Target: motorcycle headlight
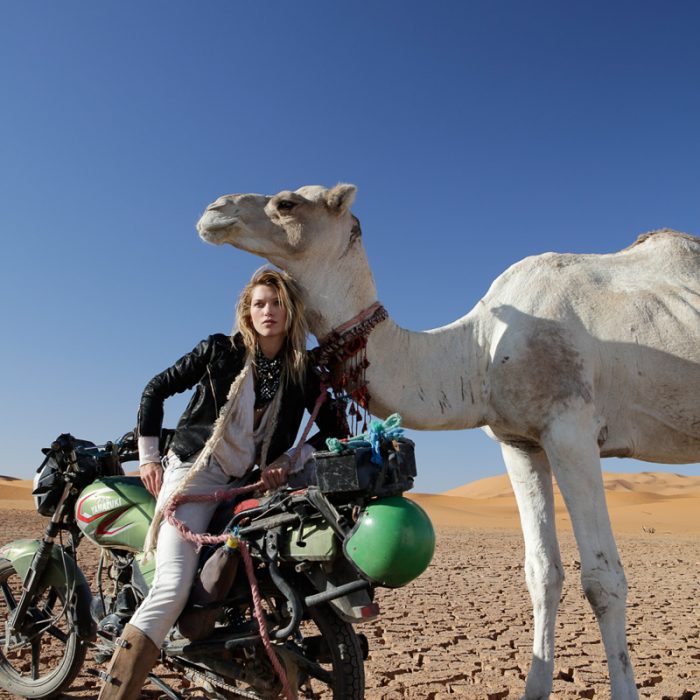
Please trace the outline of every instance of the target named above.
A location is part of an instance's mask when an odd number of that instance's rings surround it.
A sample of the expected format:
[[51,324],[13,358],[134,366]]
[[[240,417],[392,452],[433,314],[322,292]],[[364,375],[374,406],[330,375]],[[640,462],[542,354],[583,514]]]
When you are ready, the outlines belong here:
[[33,495],[37,512],[42,515],[47,516],[53,515],[63,490],[63,482],[60,476],[60,471],[59,466],[52,454],[50,453],[38,469],[33,481]]

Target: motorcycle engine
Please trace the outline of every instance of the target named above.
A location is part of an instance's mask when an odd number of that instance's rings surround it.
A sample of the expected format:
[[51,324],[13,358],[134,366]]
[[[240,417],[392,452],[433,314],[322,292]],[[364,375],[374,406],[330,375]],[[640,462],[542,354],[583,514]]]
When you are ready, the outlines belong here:
[[124,626],[135,612],[137,606],[137,602],[135,594],[131,587],[127,586],[120,591],[116,597],[111,595],[97,596],[92,600],[91,611],[92,616],[97,624],[97,631],[100,636],[112,639],[118,637],[122,633]]

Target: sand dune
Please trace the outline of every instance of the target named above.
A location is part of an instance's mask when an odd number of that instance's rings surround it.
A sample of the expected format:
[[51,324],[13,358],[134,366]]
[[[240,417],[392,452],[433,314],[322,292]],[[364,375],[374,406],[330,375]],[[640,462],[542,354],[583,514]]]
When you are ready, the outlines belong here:
[[[685,476],[671,473],[653,472],[643,472],[635,474],[603,472],[603,478],[606,491],[624,491],[638,493],[649,493],[661,496],[683,496],[700,495],[700,476]],[[504,475],[482,479],[447,491],[442,495],[478,499],[513,495],[508,477]],[[555,483],[555,493],[559,492]]]
[[[603,473],[607,501],[614,530],[625,533],[648,532],[683,534],[700,534],[700,476],[683,476],[671,473],[643,472],[637,474]],[[440,494],[424,494],[413,493],[409,496],[425,508],[436,526],[514,530],[520,527],[516,503],[506,475],[479,480]],[[34,510],[31,480],[18,480],[0,476],[0,509]],[[571,525],[560,494],[555,486],[555,510],[558,528],[570,531]]]
[[31,495],[32,487],[32,481],[15,479],[10,477],[0,476],[0,509],[5,510],[13,509],[20,510],[34,510],[34,502]]
[[[615,531],[625,533],[652,532],[675,534],[700,534],[700,496],[674,496],[666,497],[652,494],[618,493],[613,491],[606,494],[611,521]],[[511,530],[520,528],[517,509],[514,498],[506,496],[474,499],[440,495],[408,494],[411,498],[423,506],[436,526],[451,527],[500,529]],[[555,498],[555,515],[558,529],[571,530],[571,524],[561,496],[557,494]]]
[[[683,533],[692,534],[700,533],[700,476],[684,476],[671,473],[644,472],[636,474],[603,473],[608,507],[614,531],[632,533],[641,531],[679,534]],[[519,528],[519,522],[514,496],[506,475],[479,480],[448,491],[438,496],[415,494],[414,499],[425,507],[436,525],[458,527],[494,527],[500,529]],[[571,530],[571,524],[559,490],[555,487],[555,510],[558,529]]]

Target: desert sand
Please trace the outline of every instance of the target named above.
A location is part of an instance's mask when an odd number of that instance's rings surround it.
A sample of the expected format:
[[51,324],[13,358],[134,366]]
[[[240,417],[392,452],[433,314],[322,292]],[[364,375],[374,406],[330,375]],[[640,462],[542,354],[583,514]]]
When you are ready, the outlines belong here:
[[[371,700],[462,698],[496,700],[521,697],[530,657],[531,637],[531,610],[523,572],[523,548],[515,502],[506,476],[481,480],[439,495],[411,494],[431,515],[438,537],[435,557],[426,574],[402,589],[377,591],[382,612],[377,620],[357,628],[368,637],[370,654],[366,663],[367,697]],[[700,692],[700,618],[697,611],[700,589],[700,478],[647,472],[640,474],[605,474],[606,495],[628,581],[628,636],[641,698],[688,700]],[[552,699],[609,698],[605,659],[595,619],[580,589],[578,554],[561,498],[557,493],[557,515],[566,580],[557,623],[555,679]],[[0,543],[40,532],[46,521],[34,513],[29,482],[0,478]],[[98,692],[95,679],[84,670],[66,697],[94,698]],[[90,577],[96,562],[97,549],[86,543],[81,547],[82,565]],[[161,694],[151,685],[144,692],[153,699]]]

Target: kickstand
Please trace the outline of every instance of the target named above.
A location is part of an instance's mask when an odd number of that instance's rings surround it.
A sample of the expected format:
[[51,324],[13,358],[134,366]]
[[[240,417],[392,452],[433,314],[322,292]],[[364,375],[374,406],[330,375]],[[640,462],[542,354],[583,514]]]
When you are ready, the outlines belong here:
[[185,700],[185,696],[177,692],[168,685],[160,678],[151,672],[148,676],[148,679],[162,691],[166,695],[173,700]]
[[[153,673],[150,673],[147,678],[162,691],[166,695],[173,700],[185,700],[185,696],[177,692],[169,686],[161,679]],[[104,681],[104,673],[95,668],[89,668],[85,670],[87,674],[94,676]]]

